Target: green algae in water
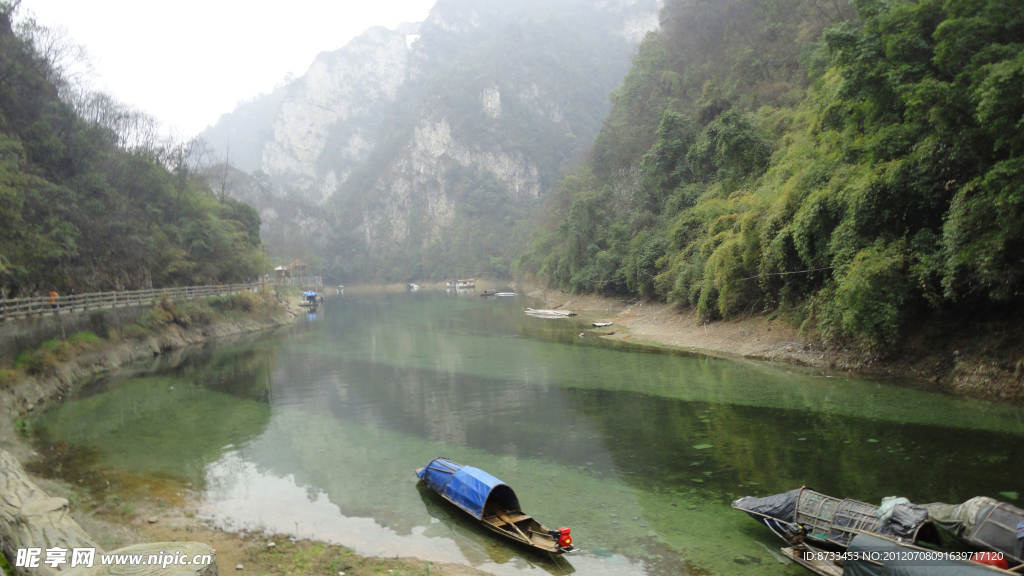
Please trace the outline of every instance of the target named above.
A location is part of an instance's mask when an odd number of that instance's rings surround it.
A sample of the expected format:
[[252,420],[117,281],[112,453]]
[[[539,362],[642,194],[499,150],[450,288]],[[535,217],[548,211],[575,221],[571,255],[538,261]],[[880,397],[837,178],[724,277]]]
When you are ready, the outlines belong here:
[[241,444],[261,433],[270,421],[270,408],[268,404],[213,391],[184,381],[167,377],[147,377],[122,381],[103,393],[70,400],[52,407],[34,421],[38,434],[44,439],[64,443],[73,451],[77,445],[87,447],[100,452],[102,466],[140,473],[162,473],[184,478],[202,485],[204,466],[220,457],[226,446]]
[[[109,466],[174,472],[213,480],[205,495],[214,507],[258,476],[270,487],[287,480],[306,495],[287,513],[304,516],[303,533],[314,536],[331,518],[314,515],[312,505],[323,500],[346,518],[365,519],[401,538],[421,529],[431,538],[454,539],[471,564],[518,562],[516,553],[478,529],[458,511],[416,490],[412,471],[440,454],[483,468],[514,487],[524,508],[545,523],[572,526],[579,546],[631,559],[664,558],[710,574],[783,574],[764,548],[777,549],[774,535],[728,506],[739,483],[762,496],[807,484],[832,495],[872,501],[897,493],[917,501],[946,500],[1002,491],[1024,473],[1024,466],[1012,459],[992,460],[1022,435],[1020,409],[979,403],[898,387],[848,380],[825,383],[803,372],[713,359],[638,353],[627,348],[580,342],[571,323],[561,327],[523,317],[521,303],[403,295],[368,298],[365,303],[328,301],[320,321],[298,325],[289,338],[205,353],[182,370],[116,383],[58,407],[40,419],[52,441],[90,444]],[[254,493],[239,506],[255,518],[267,510],[266,494]],[[883,437],[901,448],[899,469],[871,443]],[[739,566],[730,561],[737,556],[760,557],[763,565]],[[601,555],[586,551],[575,563],[601,562]],[[637,521],[650,528],[622,531]],[[919,477],[944,478],[925,485]]]

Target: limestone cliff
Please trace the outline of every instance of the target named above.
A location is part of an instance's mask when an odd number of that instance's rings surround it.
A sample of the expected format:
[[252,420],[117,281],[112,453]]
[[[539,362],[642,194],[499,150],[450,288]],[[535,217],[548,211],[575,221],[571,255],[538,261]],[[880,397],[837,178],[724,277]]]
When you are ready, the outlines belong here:
[[[508,271],[514,251],[509,248],[515,225],[553,185],[559,173],[586,152],[609,109],[608,94],[618,88],[642,35],[658,25],[658,0],[525,0],[513,3],[490,0],[439,0],[423,23],[400,25],[397,30],[373,27],[337,51],[321,53],[303,76],[260,102],[270,117],[252,118],[256,103],[238,111],[249,115],[246,125],[261,129],[233,130],[232,150],[259,150],[259,173],[252,165],[251,153],[234,164],[253,177],[238,176],[229,193],[258,207],[263,219],[263,236],[275,257],[320,260],[325,275],[401,279],[482,273],[481,267],[496,266],[495,272]],[[226,115],[204,134],[230,160],[224,135],[242,124],[236,116]]]
[[[263,146],[261,168],[271,177],[307,191],[312,201],[318,203],[335,190],[339,180],[344,180],[351,166],[365,160],[375,138],[373,116],[384,103],[394,101],[398,88],[406,81],[409,55],[405,34],[375,26],[336,51],[320,53],[303,76],[291,86],[273,124],[273,138]],[[321,161],[332,135],[335,139],[329,167]]]

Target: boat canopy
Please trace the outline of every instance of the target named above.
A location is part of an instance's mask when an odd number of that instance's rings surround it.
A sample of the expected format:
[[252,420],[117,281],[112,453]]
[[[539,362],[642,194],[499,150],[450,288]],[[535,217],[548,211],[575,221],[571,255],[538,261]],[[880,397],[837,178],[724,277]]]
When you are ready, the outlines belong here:
[[504,511],[520,511],[518,499],[513,490],[500,480],[486,472],[474,467],[458,464],[444,458],[436,458],[421,470],[417,474],[429,487],[481,521],[489,498],[502,502]]
[[882,507],[850,499],[840,499],[818,493],[805,487],[780,494],[760,498],[746,497],[734,501],[732,506],[761,521],[765,518],[802,525],[807,528],[809,537],[841,546],[847,546],[855,535],[862,532],[902,537],[917,541],[921,530],[928,522],[928,511],[922,506],[916,505],[903,498],[885,498]]
[[1024,562],[1024,510],[988,497],[979,496],[957,505],[938,503],[925,504],[930,519],[958,538],[972,545],[986,549],[1000,552],[1015,562]]

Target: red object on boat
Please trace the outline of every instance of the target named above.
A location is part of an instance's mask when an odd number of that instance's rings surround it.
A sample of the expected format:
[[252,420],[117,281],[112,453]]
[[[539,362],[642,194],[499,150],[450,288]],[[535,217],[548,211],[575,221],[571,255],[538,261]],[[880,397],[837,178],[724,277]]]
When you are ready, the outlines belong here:
[[560,534],[558,541],[558,545],[564,548],[568,548],[572,546],[571,529],[564,527],[557,530]]

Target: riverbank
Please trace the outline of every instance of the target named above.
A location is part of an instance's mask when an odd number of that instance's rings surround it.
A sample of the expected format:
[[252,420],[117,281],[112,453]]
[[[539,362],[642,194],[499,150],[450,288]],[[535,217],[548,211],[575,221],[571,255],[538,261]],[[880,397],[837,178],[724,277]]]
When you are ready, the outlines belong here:
[[78,333],[63,341],[46,342],[38,349],[24,351],[12,367],[5,367],[0,382],[0,446],[22,461],[30,455],[28,445],[18,436],[17,421],[49,401],[60,400],[77,385],[100,375],[128,367],[138,360],[170,355],[210,340],[234,337],[275,328],[291,323],[298,314],[296,303],[287,294],[280,297],[247,294],[213,299],[213,308],[207,303],[161,301],[141,314],[137,322],[115,328],[103,326],[100,335],[92,333]]
[[[574,294],[519,285],[519,292],[545,301],[547,307],[575,311],[587,320],[613,324],[590,331],[594,336],[616,340],[628,340],[658,347],[724,357],[784,363],[864,376],[904,379],[917,384],[971,397],[1024,402],[1024,335],[1019,317],[965,324],[951,321],[919,325],[897,346],[884,355],[862,353],[852,347],[829,346],[814,334],[802,334],[796,322],[784,315],[744,315],[720,321],[703,322],[695,309],[682,309],[666,303]],[[477,290],[492,289],[506,284],[482,282]]]
[[[195,493],[173,481],[149,477],[141,481],[121,479],[118,491],[107,495],[102,501],[92,500],[88,492],[71,482],[36,477],[36,482],[51,496],[66,498],[71,501],[73,518],[107,550],[147,542],[169,542],[186,541],[203,543],[215,548],[219,573],[223,576],[231,573],[288,576],[319,575],[370,576],[384,574],[391,576],[475,576],[487,574],[471,567],[457,564],[440,564],[409,557],[383,558],[360,556],[347,546],[300,538],[294,535],[244,531],[227,531],[217,528],[211,520],[201,516]],[[58,455],[43,455],[49,467]]]

